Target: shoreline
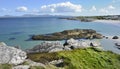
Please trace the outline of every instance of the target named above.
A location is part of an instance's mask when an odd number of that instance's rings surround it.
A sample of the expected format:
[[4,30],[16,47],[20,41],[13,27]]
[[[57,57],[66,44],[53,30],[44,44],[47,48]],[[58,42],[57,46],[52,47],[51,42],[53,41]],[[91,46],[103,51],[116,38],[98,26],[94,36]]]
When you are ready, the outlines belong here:
[[105,23],[112,24],[119,24],[120,22],[120,20],[96,20],[92,22],[96,22]]

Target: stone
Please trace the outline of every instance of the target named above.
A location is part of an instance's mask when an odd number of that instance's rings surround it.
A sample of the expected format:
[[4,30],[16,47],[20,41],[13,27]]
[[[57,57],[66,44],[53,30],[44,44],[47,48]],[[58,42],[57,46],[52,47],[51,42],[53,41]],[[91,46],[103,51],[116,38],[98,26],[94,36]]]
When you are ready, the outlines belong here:
[[62,44],[61,42],[57,41],[47,41],[43,42],[39,45],[36,46],[31,49],[27,50],[28,53],[43,52],[48,52],[46,53],[50,52],[48,53],[52,52],[56,52],[66,50],[70,50],[79,48],[83,48],[92,47],[90,46],[95,47],[102,46],[99,44],[101,43],[95,40],[85,40],[87,39],[83,40],[76,40],[72,38],[67,40],[66,39],[65,43]]
[[111,39],[119,39],[119,37],[118,36],[115,36]]
[[26,52],[23,51],[19,49],[9,46],[7,46],[4,42],[0,42],[0,62],[1,64],[5,64],[5,63],[17,65],[23,63],[27,57]]
[[101,46],[100,42],[95,40],[76,40],[72,38],[68,40],[67,41],[67,46],[66,44],[65,48],[66,46],[72,49],[77,48],[86,48],[91,46],[94,47]]
[[64,63],[63,59],[58,59],[60,60],[54,60],[48,63],[54,65],[57,67],[64,67],[64,65],[63,61]]
[[55,42],[50,41],[52,42],[48,41],[44,41],[46,42],[43,42],[39,45],[36,46],[29,50],[26,51],[29,53],[30,53],[34,52],[32,53],[37,52],[51,52],[62,51],[64,47],[62,43],[58,41],[53,41]]
[[4,42],[0,42],[0,46],[7,46]]
[[41,63],[35,62],[29,59],[24,60],[30,65],[28,66],[40,66],[45,68],[45,64]]
[[29,69],[31,67],[28,65],[17,65],[19,66],[15,66],[11,69]]
[[90,46],[97,47],[97,46],[101,46],[100,42],[95,41],[91,41]]
[[87,41],[82,40],[78,41],[80,40],[76,40],[72,38],[68,40],[67,41],[68,45],[65,45],[72,49],[77,48],[85,48],[90,46]]

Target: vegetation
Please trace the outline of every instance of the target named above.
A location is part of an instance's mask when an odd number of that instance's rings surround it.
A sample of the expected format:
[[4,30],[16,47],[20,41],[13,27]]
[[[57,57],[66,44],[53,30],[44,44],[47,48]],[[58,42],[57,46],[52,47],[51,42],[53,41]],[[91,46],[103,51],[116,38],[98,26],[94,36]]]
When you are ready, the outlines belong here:
[[[40,62],[44,62],[51,61],[57,59],[64,59],[63,66],[64,64],[63,68],[68,69],[119,69],[120,67],[120,55],[114,53],[110,51],[102,51],[98,49],[94,48],[89,48],[87,49],[78,49],[70,51],[64,51],[53,53],[40,53],[28,54],[28,58],[29,58],[34,61]],[[50,69],[50,67],[48,68]]]
[[12,69],[12,65],[8,64],[0,64],[0,69]]
[[[77,20],[85,19],[89,19],[102,20],[120,20],[120,15],[109,15],[107,16],[82,16],[76,17]],[[75,19],[76,18],[74,18],[74,19]]]
[[31,66],[30,69],[45,69],[45,68],[38,66]]

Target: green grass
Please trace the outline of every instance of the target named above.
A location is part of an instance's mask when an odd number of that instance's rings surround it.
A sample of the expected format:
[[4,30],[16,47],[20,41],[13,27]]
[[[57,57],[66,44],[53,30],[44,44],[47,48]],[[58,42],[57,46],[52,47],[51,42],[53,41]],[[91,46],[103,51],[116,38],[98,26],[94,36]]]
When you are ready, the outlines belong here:
[[12,65],[8,64],[0,64],[0,69],[12,69]]
[[78,49],[70,51],[64,51],[53,53],[40,53],[32,54],[28,54],[28,58],[29,58],[34,61],[40,62],[44,62],[51,61],[57,59],[64,59],[64,63],[62,64],[64,64],[64,68],[67,69],[119,69],[120,67],[120,55],[114,53],[109,51],[102,51],[98,49],[93,48],[89,48],[87,49]]
[[45,68],[38,66],[31,66],[30,69],[45,69]]

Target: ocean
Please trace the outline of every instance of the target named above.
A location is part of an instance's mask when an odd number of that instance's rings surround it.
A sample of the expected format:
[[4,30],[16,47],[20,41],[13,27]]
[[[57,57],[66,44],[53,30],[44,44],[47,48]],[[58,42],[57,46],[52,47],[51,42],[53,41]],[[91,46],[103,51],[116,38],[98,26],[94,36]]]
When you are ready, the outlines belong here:
[[[120,27],[119,23],[118,25],[109,24],[107,23],[91,22],[83,22],[72,20],[60,19],[57,17],[22,17],[18,18],[0,18],[0,42],[4,42],[8,45],[11,46],[20,46],[23,50],[32,48],[33,47],[36,45],[40,44],[40,43],[44,41],[33,41],[29,40],[32,35],[41,34],[45,34],[49,33],[58,32],[65,30],[74,29],[91,29],[95,30],[100,33],[104,35],[110,36],[114,36],[115,35],[120,36]],[[115,42],[110,40],[104,39],[101,40],[102,45],[105,50],[112,50],[113,52],[120,53],[120,50],[115,47],[114,43]]]

